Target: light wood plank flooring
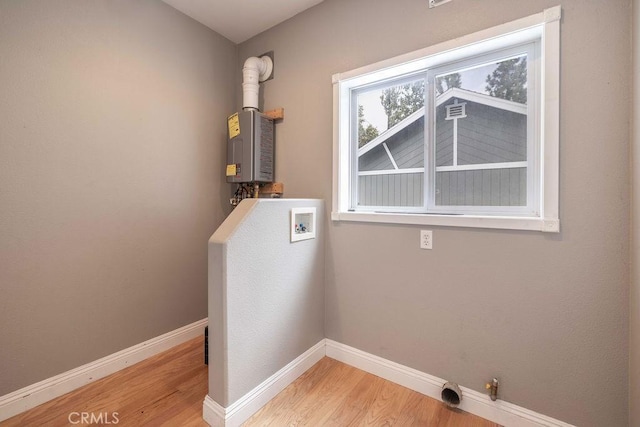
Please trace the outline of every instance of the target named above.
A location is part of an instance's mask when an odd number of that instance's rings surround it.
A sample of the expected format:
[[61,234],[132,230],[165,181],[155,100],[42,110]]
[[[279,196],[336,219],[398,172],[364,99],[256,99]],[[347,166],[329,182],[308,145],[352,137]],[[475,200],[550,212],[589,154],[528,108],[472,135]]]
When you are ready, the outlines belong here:
[[[498,425],[461,411],[452,411],[440,402],[347,365],[325,357],[288,387],[246,422],[245,426],[270,426],[275,427],[304,425],[313,427],[336,426],[401,426],[494,427]],[[203,338],[198,338],[44,404],[1,423],[0,427],[27,426],[70,426],[69,417],[70,412],[109,413],[117,412],[118,426],[208,426],[202,419],[202,403],[207,391],[207,368],[203,363]]]
[[[121,426],[209,426],[202,419],[202,404],[208,389],[207,369],[203,359],[203,337],[192,340],[53,400],[12,418],[0,424],[1,427],[26,426],[61,426],[74,425],[69,422],[69,414],[73,412],[83,412],[94,413],[96,417],[103,413],[108,413],[111,424]],[[74,414],[70,420],[74,423],[78,422],[79,418]],[[113,413],[117,412],[118,423],[114,424]]]
[[398,426],[487,427],[499,427],[498,425],[463,411],[449,409],[443,403],[401,386],[332,359],[325,357],[274,398],[245,423],[243,427],[264,426],[278,427],[286,426]]

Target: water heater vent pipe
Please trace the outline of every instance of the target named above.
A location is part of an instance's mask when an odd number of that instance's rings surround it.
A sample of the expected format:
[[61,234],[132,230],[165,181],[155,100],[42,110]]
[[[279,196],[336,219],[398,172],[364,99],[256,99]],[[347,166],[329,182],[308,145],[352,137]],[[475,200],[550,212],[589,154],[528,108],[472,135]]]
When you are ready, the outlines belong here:
[[242,85],[243,89],[243,110],[258,110],[259,96],[259,83],[264,81],[270,77],[273,70],[273,63],[270,57],[265,55],[259,58],[257,57],[250,57],[245,61],[243,69],[243,81]]

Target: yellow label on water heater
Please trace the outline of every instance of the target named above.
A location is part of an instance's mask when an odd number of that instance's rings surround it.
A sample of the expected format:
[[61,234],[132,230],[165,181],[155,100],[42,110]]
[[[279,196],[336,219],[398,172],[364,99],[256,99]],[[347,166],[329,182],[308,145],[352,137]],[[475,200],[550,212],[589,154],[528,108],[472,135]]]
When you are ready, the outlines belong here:
[[236,113],[228,117],[228,124],[229,138],[231,139],[235,137],[240,134],[240,129],[238,113]]
[[235,176],[237,172],[237,169],[236,164],[228,164],[226,168],[226,176]]

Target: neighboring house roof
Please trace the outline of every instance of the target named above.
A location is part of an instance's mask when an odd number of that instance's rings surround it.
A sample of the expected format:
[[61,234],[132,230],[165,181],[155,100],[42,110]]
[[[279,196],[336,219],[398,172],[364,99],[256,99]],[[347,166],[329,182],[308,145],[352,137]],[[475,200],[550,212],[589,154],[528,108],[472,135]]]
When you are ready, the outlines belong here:
[[[469,101],[520,114],[527,115],[527,105],[494,97],[484,94],[458,88],[453,88],[448,90],[436,98],[436,107],[440,105],[452,98],[463,99]],[[357,154],[359,157],[370,151],[384,142],[405,128],[424,116],[424,106],[416,111],[385,131],[362,147],[358,149]]]
[[476,92],[457,88],[453,88],[448,90],[436,98],[436,106],[440,106],[440,105],[453,97],[463,99],[472,102],[474,102],[513,112],[525,115],[527,114],[527,105],[507,100]]
[[424,107],[422,107],[413,113],[382,133],[380,135],[369,142],[362,147],[358,149],[358,157],[359,157],[368,152],[388,139],[420,118],[424,116]]

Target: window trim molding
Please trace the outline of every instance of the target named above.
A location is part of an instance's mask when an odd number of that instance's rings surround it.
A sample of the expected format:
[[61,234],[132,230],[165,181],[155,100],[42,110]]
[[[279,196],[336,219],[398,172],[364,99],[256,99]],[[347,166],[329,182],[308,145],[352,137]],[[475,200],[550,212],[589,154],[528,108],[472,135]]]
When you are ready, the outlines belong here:
[[[335,221],[350,221],[502,229],[560,232],[559,209],[559,130],[560,30],[561,6],[556,6],[533,15],[373,64],[350,71],[333,75],[333,161],[332,210],[331,219]],[[350,80],[353,86],[359,86],[380,80],[387,69],[393,68],[388,77],[397,75],[399,67],[408,74],[424,68],[447,62],[452,62],[469,56],[471,51],[479,54],[504,47],[504,37],[509,35],[510,45],[530,41],[533,34],[539,35],[541,50],[541,71],[540,140],[540,158],[544,160],[540,168],[540,198],[542,205],[539,215],[534,217],[521,216],[459,215],[422,213],[354,212],[349,210],[349,191],[340,191],[355,185],[349,169],[351,159],[349,144],[340,144],[341,140],[349,140],[349,126],[340,126],[341,111],[350,111],[351,96],[343,96],[341,83]]]
[[488,216],[429,214],[401,213],[373,212],[332,212],[331,217],[332,221],[351,221],[373,223],[385,223],[415,225],[450,226],[454,227],[479,228],[536,231],[559,233],[559,219],[546,219],[515,216]]

